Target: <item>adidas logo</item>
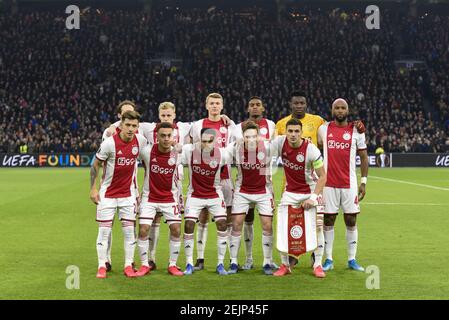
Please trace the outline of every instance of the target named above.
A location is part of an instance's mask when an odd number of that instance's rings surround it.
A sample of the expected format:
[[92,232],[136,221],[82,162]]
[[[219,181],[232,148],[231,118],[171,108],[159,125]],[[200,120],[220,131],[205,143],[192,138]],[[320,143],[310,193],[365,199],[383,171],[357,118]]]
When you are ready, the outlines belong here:
[[270,247],[270,244],[266,243],[265,242],[264,246],[269,247]]
[[153,162],[157,162],[157,158],[153,158],[152,161]]
[[287,153],[285,152],[282,154],[285,156],[287,156]]
[[179,254],[179,251],[175,251],[177,252],[173,252],[172,254]]
[[97,243],[97,245],[102,246],[104,245],[101,243]]
[[146,256],[147,255],[146,251],[145,253],[142,253],[141,256]]
[[192,246],[188,245],[184,247],[187,249],[188,248],[192,248],[190,247]]
[[331,133],[327,136],[329,137],[333,137],[333,134]]
[[232,243],[230,246],[230,248],[234,248],[235,247]]
[[252,240],[248,239],[243,240],[246,242],[250,242]]
[[124,154],[123,153],[120,149],[117,154],[120,155]]
[[196,241],[198,242],[196,243],[203,244],[202,240],[198,240],[200,241]]
[[352,244],[357,244],[357,241],[353,241],[353,242],[350,243]]
[[226,243],[228,242],[222,242],[219,244],[224,245],[228,244]]

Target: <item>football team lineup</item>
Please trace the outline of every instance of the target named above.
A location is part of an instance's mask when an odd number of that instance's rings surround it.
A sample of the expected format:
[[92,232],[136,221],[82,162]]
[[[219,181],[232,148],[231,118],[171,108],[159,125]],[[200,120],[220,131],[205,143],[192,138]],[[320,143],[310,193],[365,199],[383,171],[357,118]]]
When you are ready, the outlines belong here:
[[[91,191],[95,189],[102,159],[105,169],[99,192],[91,192],[91,200],[97,203],[97,211],[86,199],[86,169],[2,169],[0,188],[5,197],[0,206],[6,214],[3,222],[11,226],[2,236],[7,260],[18,261],[35,257],[26,279],[34,291],[18,291],[19,271],[2,262],[5,295],[14,298],[78,298],[163,299],[219,299],[249,299],[254,292],[259,299],[322,299],[447,298],[446,281],[442,279],[443,267],[449,260],[444,248],[434,246],[445,241],[444,224],[438,224],[431,230],[421,228],[430,219],[422,213],[427,206],[436,219],[442,218],[449,205],[447,194],[449,175],[445,169],[370,169],[373,173],[365,200],[365,188],[356,180],[367,183],[367,159],[364,155],[364,134],[347,121],[348,104],[339,98],[332,107],[335,122],[327,122],[308,113],[305,96],[294,92],[291,97],[292,116],[275,124],[263,118],[263,101],[258,97],[250,98],[248,105],[249,121],[236,125],[222,114],[222,97],[208,98],[206,106],[220,127],[213,128],[213,117],[190,124],[176,123],[174,104],[162,103],[159,109],[160,124],[139,122],[135,107],[129,100],[118,107],[120,121],[104,131],[104,139],[91,170]],[[25,225],[25,240],[11,230],[20,225],[19,212],[28,212],[29,218],[41,223]],[[111,278],[103,281],[95,279],[93,240],[97,231],[98,278]],[[341,202],[346,194],[325,193],[325,188],[354,190],[348,202]],[[425,274],[427,263],[418,258],[424,254],[433,261],[438,261],[433,274]],[[345,177],[332,176],[332,166],[348,166]],[[282,157],[284,169],[267,170],[276,156]],[[397,274],[397,259],[416,261],[413,266],[405,264]],[[357,179],[355,163],[355,152],[361,156],[361,169]],[[360,237],[355,222],[356,212],[363,212],[358,219],[362,220]],[[360,253],[362,264],[355,260],[358,241],[363,244]],[[328,142],[342,126],[341,141]],[[115,170],[125,172],[127,179],[113,178]],[[44,282],[50,290],[43,296],[38,292]],[[224,189],[231,187],[230,199],[225,200]],[[137,194],[140,205],[137,216],[134,207]],[[117,210],[122,223],[112,223]],[[318,121],[315,129],[304,120]],[[146,170],[135,169],[139,159]],[[315,130],[316,134],[303,132],[302,127]],[[343,218],[335,218],[341,204]],[[127,206],[122,194],[127,194],[131,205]],[[109,197],[110,204],[101,206],[100,202]],[[334,158],[332,151],[347,153]],[[95,210],[99,228],[93,222]],[[314,143],[325,149],[323,155]],[[219,278],[221,291],[215,291]],[[46,235],[46,225],[53,231]],[[340,188],[328,187],[336,182]],[[109,187],[119,180],[116,188]],[[210,227],[215,220],[217,228]],[[125,251],[119,244],[123,240]]]
[[[290,274],[299,256],[312,251],[313,273],[316,278],[326,278],[326,272],[333,269],[333,257],[334,225],[339,209],[343,209],[348,249],[348,268],[357,271],[366,271],[356,260],[358,233],[356,222],[360,210],[359,203],[364,198],[369,165],[363,122],[348,122],[349,104],[342,98],[335,99],[331,107],[334,121],[326,122],[320,117],[306,113],[307,105],[306,95],[296,90],[290,94],[291,116],[281,119],[275,126],[273,121],[264,118],[264,106],[261,97],[254,96],[249,99],[247,109],[249,119],[236,126],[234,122],[223,115],[223,97],[217,93],[210,93],[204,101],[209,117],[189,124],[175,122],[176,108],[172,102],[163,102],[158,107],[160,123],[140,123],[140,116],[133,101],[123,101],[118,105],[117,114],[120,121],[104,131],[104,140],[97,153],[91,169],[91,200],[97,207],[97,220],[99,227],[97,242],[98,267],[97,278],[105,278],[111,269],[112,225],[117,211],[123,229],[125,254],[124,273],[126,277],[143,277],[157,268],[155,263],[160,224],[159,216],[163,216],[170,229],[170,253],[168,273],[174,276],[185,276],[204,269],[204,249],[206,245],[209,214],[217,226],[217,275],[228,275],[254,268],[252,253],[254,209],[257,209],[262,227],[263,274],[279,277]],[[276,156],[282,159],[285,175],[285,186],[278,208],[276,248],[281,254],[281,266],[273,262],[273,217],[275,209],[272,181],[271,162]],[[139,192],[136,182],[139,159],[144,164],[145,172],[143,191]],[[188,165],[189,183],[187,198],[184,206],[182,187],[184,165]],[[241,266],[238,261],[243,228],[247,262]],[[177,264],[183,241],[186,260],[185,272]],[[355,159],[357,153],[360,158],[362,177],[358,186]],[[141,266],[137,271],[134,262],[136,244],[141,258]],[[235,186],[230,174],[232,163],[238,168]],[[104,166],[100,190],[96,187],[100,166]],[[229,271],[224,267],[224,260],[228,248],[230,255]],[[183,237],[181,237],[181,211],[185,211]],[[137,211],[139,220],[137,242],[135,235]],[[197,250],[197,260],[193,262],[195,242]],[[196,241],[194,236],[196,222],[198,226]],[[324,157],[316,146],[322,146]],[[327,259],[322,263],[324,252]]]

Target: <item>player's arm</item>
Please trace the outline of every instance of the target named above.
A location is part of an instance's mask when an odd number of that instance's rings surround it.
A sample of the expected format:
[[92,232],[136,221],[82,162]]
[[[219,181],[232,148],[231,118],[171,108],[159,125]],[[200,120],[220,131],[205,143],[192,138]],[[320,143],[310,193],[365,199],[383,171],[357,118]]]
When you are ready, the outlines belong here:
[[318,180],[316,184],[315,189],[309,199],[305,200],[302,204],[302,205],[305,209],[309,209],[317,205],[318,204],[317,199],[319,194],[321,194],[325,186],[327,178],[326,172],[324,168],[324,164],[321,155],[318,159],[313,162],[313,166],[314,170],[318,176]]
[[231,124],[232,120],[226,115],[223,114],[220,116],[223,121],[226,126],[227,124],[227,126]]
[[95,158],[90,171],[90,198],[93,203],[97,205],[98,205],[99,201],[100,201],[97,186],[97,181],[98,173],[102,165],[102,161],[101,161],[97,158]]
[[366,129],[364,123],[363,124],[362,120],[356,120],[355,122],[354,120],[354,125],[356,128],[358,133],[362,134],[366,132]]
[[361,172],[361,182],[359,188],[358,197],[359,201],[363,200],[366,194],[366,186],[368,173],[369,163],[368,154],[366,149],[362,150],[358,150],[358,154],[360,158],[361,162],[360,168]]
[[107,128],[105,132],[104,137],[105,138],[109,137],[115,134],[116,132],[116,128],[119,127],[120,123],[120,121],[118,121],[112,124]]

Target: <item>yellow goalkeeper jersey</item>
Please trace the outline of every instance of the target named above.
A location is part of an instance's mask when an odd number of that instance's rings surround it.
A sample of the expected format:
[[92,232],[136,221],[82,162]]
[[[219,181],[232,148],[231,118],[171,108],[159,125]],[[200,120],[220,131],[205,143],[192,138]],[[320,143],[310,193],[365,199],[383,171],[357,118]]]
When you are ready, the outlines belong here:
[[[325,121],[324,119],[317,115],[310,114],[306,113],[303,119],[300,119],[302,126],[302,137],[307,139],[311,141],[317,147],[318,137],[318,129]],[[283,118],[276,123],[276,135],[285,135],[286,131],[286,123],[292,118],[292,114],[288,116]]]

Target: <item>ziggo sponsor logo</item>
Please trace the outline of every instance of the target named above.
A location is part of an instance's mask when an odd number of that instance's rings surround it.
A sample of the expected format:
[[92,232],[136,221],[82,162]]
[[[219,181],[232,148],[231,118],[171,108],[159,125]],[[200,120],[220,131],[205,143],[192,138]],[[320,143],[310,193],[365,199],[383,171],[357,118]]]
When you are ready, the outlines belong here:
[[259,170],[267,167],[265,163],[256,163],[258,164],[252,163],[241,163],[241,165],[242,169],[247,170]]
[[129,159],[124,157],[121,157],[117,159],[117,165],[122,166],[127,166],[134,165],[136,161],[136,159],[134,158]]
[[297,164],[295,164],[291,162],[287,159],[283,159],[283,164],[284,168],[285,166],[293,170],[298,170],[296,171],[303,170],[304,170],[304,167]]
[[174,168],[168,168],[160,167],[160,166],[156,164],[152,164],[154,165],[151,165],[151,172],[159,174],[173,174],[175,170]]
[[328,148],[331,149],[349,149],[350,147],[350,143],[346,143],[340,142],[333,140],[328,140]]
[[192,171],[195,173],[202,175],[208,176],[215,175],[217,171],[218,170],[208,170],[204,169],[199,166],[195,165],[192,166]]

